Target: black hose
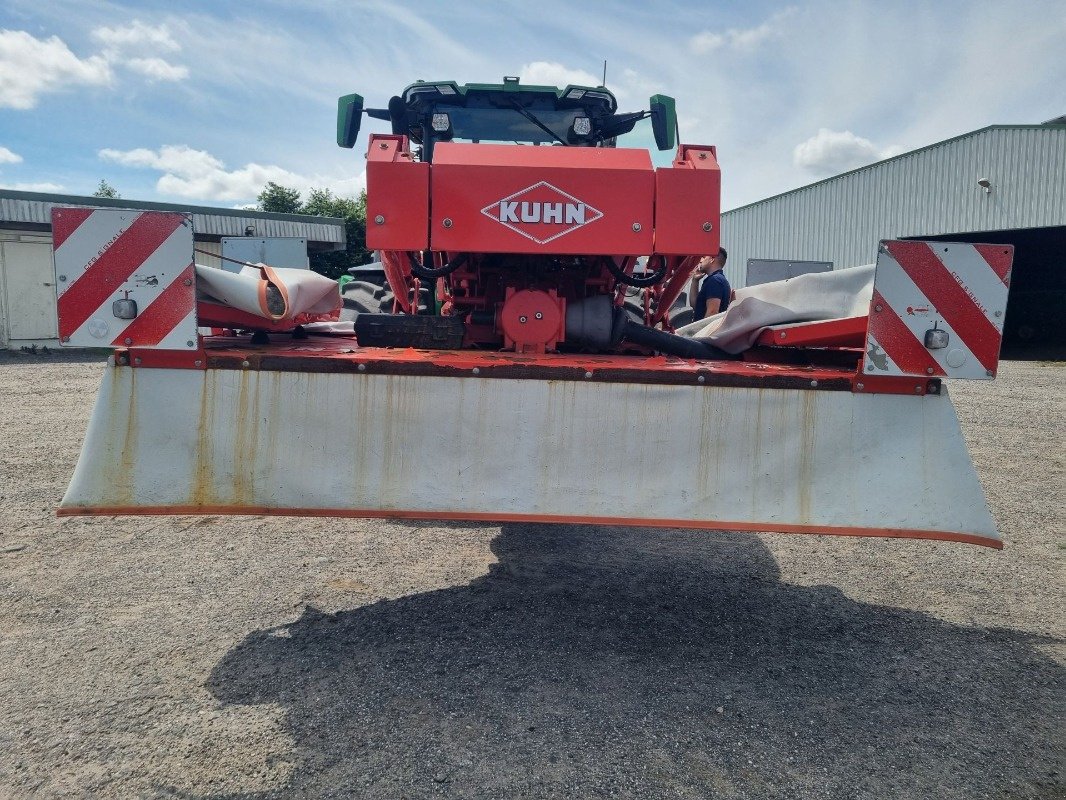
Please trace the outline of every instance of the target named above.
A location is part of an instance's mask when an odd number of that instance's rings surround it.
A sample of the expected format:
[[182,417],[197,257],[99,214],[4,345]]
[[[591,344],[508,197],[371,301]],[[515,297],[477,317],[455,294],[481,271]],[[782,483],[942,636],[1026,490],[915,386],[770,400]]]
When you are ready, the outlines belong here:
[[[616,265],[612,258],[605,259],[609,271],[619,282],[631,287],[644,288],[658,284],[665,278],[668,271],[666,256],[658,256],[660,267],[649,276],[638,278],[628,274]],[[649,257],[649,265],[654,257]]]
[[442,266],[436,268],[423,266],[416,258],[413,252],[408,252],[408,256],[412,273],[417,276],[424,279],[431,280],[449,275],[465,263],[468,258],[468,254],[460,254]]
[[719,348],[697,339],[685,337],[648,327],[627,318],[621,337],[626,341],[642,345],[659,352],[684,358],[707,360],[730,360],[736,357]]

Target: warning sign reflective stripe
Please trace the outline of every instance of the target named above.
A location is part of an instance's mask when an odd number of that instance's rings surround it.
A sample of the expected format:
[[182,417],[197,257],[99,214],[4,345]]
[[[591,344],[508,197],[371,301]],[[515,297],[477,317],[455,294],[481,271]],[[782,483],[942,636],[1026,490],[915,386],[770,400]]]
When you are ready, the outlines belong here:
[[[918,241],[883,241],[876,266],[875,285],[867,341],[866,371],[873,374],[985,378],[993,376],[997,368],[1013,250],[1010,246]],[[926,346],[930,344],[946,342],[946,346]]]
[[141,310],[137,318],[114,339],[112,344],[121,345],[127,337],[140,346],[148,346],[157,345],[187,317],[190,313],[186,299],[187,292],[184,281],[192,281],[194,277],[194,265],[190,264],[175,282],[166,287],[147,307]]
[[143,212],[121,209],[82,209],[56,208],[52,215],[58,234],[54,251],[57,279],[59,331],[63,345],[101,347],[113,344],[186,349],[196,345],[195,294],[191,222],[186,215],[173,212]]

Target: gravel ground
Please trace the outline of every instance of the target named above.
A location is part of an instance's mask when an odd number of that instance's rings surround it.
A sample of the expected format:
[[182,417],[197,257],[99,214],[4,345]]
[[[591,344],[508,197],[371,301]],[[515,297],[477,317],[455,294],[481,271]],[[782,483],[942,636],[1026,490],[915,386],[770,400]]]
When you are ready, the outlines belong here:
[[351,520],[213,517],[57,519],[53,512],[73,468],[101,371],[97,358],[0,355],[0,499],[0,795],[7,797],[417,797],[1066,798],[1066,656],[1064,619],[1066,364],[1007,362],[998,381],[952,386],[966,436],[1007,546],[1003,551],[941,543],[571,526],[428,524]]

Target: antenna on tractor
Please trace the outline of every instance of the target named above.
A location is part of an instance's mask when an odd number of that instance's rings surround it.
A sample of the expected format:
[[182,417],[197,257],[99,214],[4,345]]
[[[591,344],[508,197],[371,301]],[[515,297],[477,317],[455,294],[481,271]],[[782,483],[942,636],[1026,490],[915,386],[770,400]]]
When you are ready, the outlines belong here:
[[607,62],[605,58],[603,66],[603,76],[601,86],[606,87]]

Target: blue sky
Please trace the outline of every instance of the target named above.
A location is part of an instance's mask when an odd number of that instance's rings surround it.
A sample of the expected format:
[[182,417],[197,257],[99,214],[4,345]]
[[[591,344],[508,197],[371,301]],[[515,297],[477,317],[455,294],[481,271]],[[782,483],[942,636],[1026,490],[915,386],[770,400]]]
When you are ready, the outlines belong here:
[[[993,123],[1037,123],[1066,113],[1066,17],[1060,0],[1044,2],[645,2],[577,4],[569,0],[393,3],[386,0],[142,3],[53,0],[5,0],[0,9],[0,187],[89,194],[104,177],[127,198],[228,206],[250,203],[267,179],[298,187],[321,186],[352,195],[363,186],[365,134],[354,152],[334,144],[336,96],[356,91],[378,106],[416,78],[496,83],[505,73],[538,83],[598,83],[604,57],[608,60],[608,82],[625,110],[645,109],[648,95],[662,91],[677,97],[682,141],[719,146],[725,208],[748,203],[860,165]],[[647,129],[630,140],[636,146],[651,140]],[[384,129],[371,121],[363,130]]]

